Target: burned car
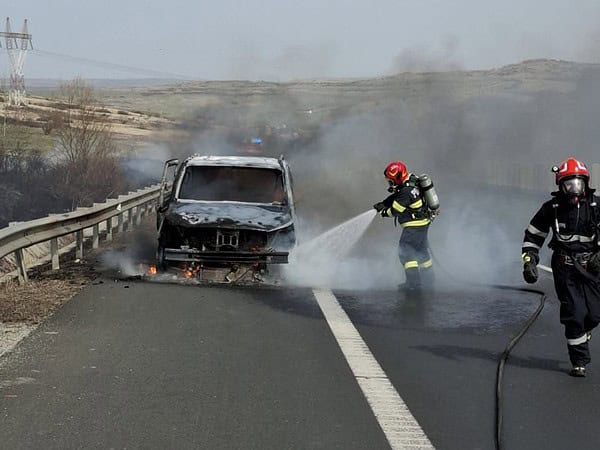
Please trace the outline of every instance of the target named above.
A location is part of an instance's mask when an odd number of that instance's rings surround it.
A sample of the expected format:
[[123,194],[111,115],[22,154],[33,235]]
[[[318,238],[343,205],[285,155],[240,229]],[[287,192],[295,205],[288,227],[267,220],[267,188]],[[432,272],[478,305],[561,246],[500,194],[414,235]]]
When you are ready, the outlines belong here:
[[[283,157],[279,159],[253,156],[193,156],[180,163],[176,159],[165,162],[157,217],[158,241],[157,252],[157,266],[163,270],[172,267],[182,268],[188,277],[203,278],[206,270],[221,268],[227,269],[226,281],[236,280],[241,269],[243,274],[249,273],[255,280],[259,273],[265,273],[269,265],[287,263],[289,252],[295,245],[295,214],[290,169]],[[174,168],[173,177],[168,175]]]

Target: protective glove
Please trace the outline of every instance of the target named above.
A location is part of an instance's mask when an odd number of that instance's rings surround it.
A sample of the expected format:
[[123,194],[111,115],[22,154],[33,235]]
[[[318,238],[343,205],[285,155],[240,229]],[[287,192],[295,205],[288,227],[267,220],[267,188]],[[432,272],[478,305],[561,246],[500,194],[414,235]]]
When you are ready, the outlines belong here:
[[589,258],[587,265],[588,271],[595,274],[599,274],[600,272],[600,251],[598,251]]
[[377,212],[380,212],[386,208],[385,203],[383,202],[379,202],[375,204],[374,203],[373,208],[377,210]]
[[526,282],[530,284],[531,284],[535,283],[538,279],[538,272],[536,264],[532,262],[529,262],[524,264],[523,271],[523,277]]
[[526,282],[530,284],[535,283],[538,279],[538,275],[537,264],[539,259],[537,254],[527,253],[523,253],[522,258],[524,263],[523,270],[523,277]]
[[382,217],[388,217],[388,208],[384,202],[379,202],[374,205],[373,206],[381,216]]

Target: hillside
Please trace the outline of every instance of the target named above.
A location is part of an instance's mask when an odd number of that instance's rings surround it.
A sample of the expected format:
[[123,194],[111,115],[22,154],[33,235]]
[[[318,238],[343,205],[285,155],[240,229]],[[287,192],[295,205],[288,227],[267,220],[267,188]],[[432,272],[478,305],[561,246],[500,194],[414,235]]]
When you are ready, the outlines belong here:
[[[600,79],[600,65],[551,60],[532,60],[491,70],[420,73],[407,73],[370,79],[309,80],[281,83],[254,81],[200,81],[164,85],[95,89],[103,106],[101,116],[110,122],[117,138],[127,146],[138,146],[146,142],[196,142],[199,135],[216,134],[230,146],[243,147],[254,137],[261,137],[265,143],[261,151],[278,153],[290,145],[295,149],[309,145],[331,125],[362,116],[366,124],[376,116],[385,116],[386,120],[399,120],[414,133],[431,133],[432,129],[458,127],[461,134],[467,133],[488,151],[499,150],[507,146],[553,146],[557,152],[561,141],[569,142],[559,132],[572,134],[574,125],[583,119],[577,115],[592,113],[596,110],[596,81]],[[28,126],[41,142],[49,143],[41,129],[53,110],[61,110],[61,105],[55,101],[35,96],[30,98],[23,124]],[[385,134],[395,135],[391,127],[385,127]],[[454,139],[464,146],[463,137]]]
[[[551,184],[550,167],[572,154],[589,163],[599,162],[600,128],[597,123],[600,112],[600,65],[550,60],[533,60],[486,71],[461,71],[426,73],[406,73],[372,79],[310,80],[282,83],[251,81],[199,81],[168,85],[102,89],[94,90],[103,105],[99,113],[111,123],[123,150],[138,149],[125,164],[129,180],[155,179],[161,172],[161,162],[170,157],[185,157],[191,154],[227,154],[244,153],[286,157],[293,167],[300,204],[315,223],[324,220],[322,212],[327,210],[331,222],[362,211],[380,197],[382,169],[389,161],[401,159],[416,171],[426,171],[445,189],[489,181],[489,172],[501,167],[506,176],[530,173],[531,183]],[[45,136],[41,129],[49,116],[64,107],[55,101],[40,97],[31,97],[24,122],[18,128],[27,130],[38,140],[52,147],[52,134]],[[332,206],[340,214],[334,217]]]
[[[57,100],[29,95],[26,103],[18,115],[16,110],[5,107],[4,97],[0,95],[0,116],[12,133],[8,133],[13,138],[27,139],[30,146],[45,150],[51,148],[53,144],[52,129],[47,124],[56,118],[56,115],[65,110],[66,105]],[[123,147],[135,147],[156,139],[160,140],[169,138],[170,134],[175,127],[175,123],[171,120],[155,114],[138,111],[128,111],[108,106],[97,107],[97,115],[99,119],[110,123],[112,132],[116,140]]]
[[191,112],[221,104],[236,105],[241,108],[255,106],[266,99],[287,97],[299,111],[320,111],[360,105],[368,109],[375,102],[379,104],[401,100],[417,99],[434,95],[448,95],[458,98],[468,98],[484,95],[529,95],[544,91],[568,92],[574,89],[579,78],[587,72],[600,70],[600,64],[584,64],[553,60],[533,60],[486,71],[464,71],[421,73],[404,73],[392,76],[368,79],[311,80],[282,83],[255,81],[202,81],[147,87],[103,90],[104,99],[107,103],[123,109],[141,109],[174,118],[187,118]]
[[[184,156],[191,153],[231,153],[255,137],[262,138],[262,153],[274,156],[285,155],[294,169],[297,188],[305,214],[310,207],[311,223],[320,223],[337,211],[339,219],[360,213],[380,196],[382,170],[389,161],[401,159],[417,171],[428,171],[442,188],[440,196],[445,197],[450,189],[484,182],[491,169],[499,166],[517,178],[520,166],[531,172],[532,182],[545,186],[552,183],[551,166],[573,154],[590,163],[599,162],[600,128],[597,123],[600,112],[600,65],[550,60],[532,60],[491,70],[430,73],[405,73],[373,79],[331,80],[313,80],[284,83],[234,81],[206,81],[135,89],[103,91],[105,102],[119,108],[151,111],[177,120],[190,136],[188,143],[166,146],[168,156]],[[470,199],[475,209],[477,195]]]

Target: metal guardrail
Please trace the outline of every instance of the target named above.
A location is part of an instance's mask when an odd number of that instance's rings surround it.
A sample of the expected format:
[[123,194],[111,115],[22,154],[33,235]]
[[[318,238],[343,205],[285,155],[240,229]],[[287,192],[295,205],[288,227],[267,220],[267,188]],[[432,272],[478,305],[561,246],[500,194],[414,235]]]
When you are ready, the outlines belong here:
[[92,228],[92,247],[97,248],[99,244],[100,232],[100,223],[106,222],[105,241],[111,241],[115,227],[112,219],[117,217],[116,231],[121,232],[139,225],[142,217],[155,209],[161,185],[155,185],[92,206],[87,208],[79,208],[75,211],[62,214],[54,214],[44,218],[15,224],[0,230],[0,259],[14,252],[19,280],[22,284],[28,280],[27,271],[23,252],[26,247],[50,241],[50,250],[52,269],[56,270],[60,269],[58,238],[70,234],[75,234],[76,248],[76,258],[83,258],[84,229]]

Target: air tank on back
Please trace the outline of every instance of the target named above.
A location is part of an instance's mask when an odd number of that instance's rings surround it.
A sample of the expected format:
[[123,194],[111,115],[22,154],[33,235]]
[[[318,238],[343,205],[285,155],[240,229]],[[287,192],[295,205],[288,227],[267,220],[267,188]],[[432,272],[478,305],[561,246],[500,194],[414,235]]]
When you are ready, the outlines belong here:
[[418,185],[428,206],[432,210],[437,210],[440,206],[439,199],[435,190],[434,185],[428,174],[423,174],[418,177]]

